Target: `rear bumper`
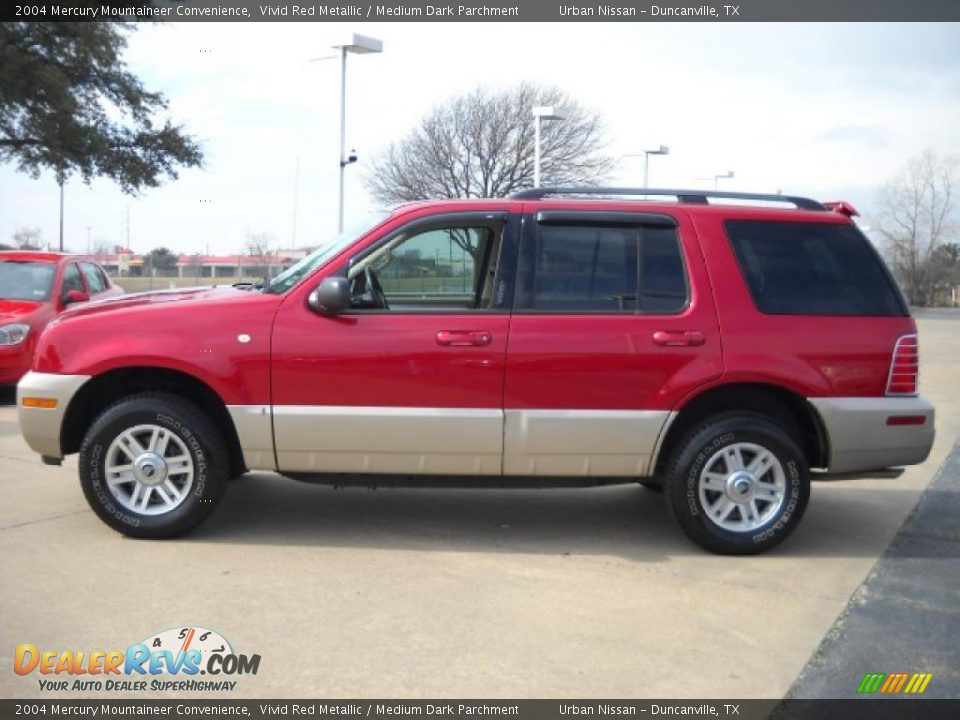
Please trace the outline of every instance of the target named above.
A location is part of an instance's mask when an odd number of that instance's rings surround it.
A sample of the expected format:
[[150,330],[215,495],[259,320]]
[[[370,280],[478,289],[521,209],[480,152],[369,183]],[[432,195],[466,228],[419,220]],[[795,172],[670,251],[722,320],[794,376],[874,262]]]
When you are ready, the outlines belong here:
[[[933,444],[935,433],[934,425],[935,411],[932,404],[920,397],[883,397],[879,398],[810,398],[810,402],[818,412],[824,424],[830,449],[828,470],[832,473],[863,471],[922,463],[927,457]],[[923,424],[887,425],[890,417],[923,417]]]
[[[17,385],[17,399],[18,417],[21,431],[28,445],[36,452],[46,457],[59,459],[63,457],[61,446],[61,430],[64,417],[71,400],[79,389],[91,377],[84,375],[66,375],[28,372]],[[55,401],[55,407],[24,407],[24,398],[40,398]]]

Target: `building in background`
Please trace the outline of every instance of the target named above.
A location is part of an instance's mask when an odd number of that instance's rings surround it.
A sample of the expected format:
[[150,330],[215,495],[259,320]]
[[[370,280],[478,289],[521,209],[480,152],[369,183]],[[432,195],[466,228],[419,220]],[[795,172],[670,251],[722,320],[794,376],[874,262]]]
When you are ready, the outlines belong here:
[[112,277],[141,277],[168,278],[237,280],[243,278],[260,278],[274,276],[306,255],[308,251],[304,249],[276,251],[265,257],[256,257],[248,255],[221,255],[185,254],[177,256],[173,266],[150,268],[149,256],[137,254],[128,248],[117,247],[113,253],[95,255],[96,259]]

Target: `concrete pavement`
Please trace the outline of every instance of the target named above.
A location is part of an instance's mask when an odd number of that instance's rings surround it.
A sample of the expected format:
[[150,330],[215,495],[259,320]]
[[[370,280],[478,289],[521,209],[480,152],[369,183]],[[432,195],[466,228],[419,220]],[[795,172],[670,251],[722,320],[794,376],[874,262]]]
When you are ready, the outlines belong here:
[[[411,490],[335,490],[301,484],[268,474],[252,474],[232,483],[222,507],[197,533],[174,541],[135,541],[118,536],[89,512],[76,479],[76,457],[60,468],[44,467],[20,439],[12,404],[0,405],[0,559],[4,577],[0,589],[0,697],[41,697],[36,674],[20,678],[11,671],[15,644],[29,642],[48,649],[120,649],[164,628],[194,624],[217,629],[240,651],[263,656],[258,675],[242,678],[231,697],[783,697],[888,545],[960,434],[960,315],[940,312],[920,318],[923,393],[937,405],[938,439],[929,461],[899,476],[817,482],[802,527],[784,545],[759,558],[712,557],[690,544],[670,520],[660,496],[637,487],[537,491]],[[872,668],[849,667],[852,680]]]

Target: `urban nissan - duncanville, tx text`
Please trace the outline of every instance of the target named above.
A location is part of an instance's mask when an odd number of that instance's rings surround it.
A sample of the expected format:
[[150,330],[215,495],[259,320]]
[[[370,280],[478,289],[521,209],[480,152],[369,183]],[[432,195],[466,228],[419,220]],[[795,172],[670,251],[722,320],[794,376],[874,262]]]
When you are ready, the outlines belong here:
[[277,471],[293,478],[339,484],[566,486],[637,482],[664,493],[674,516],[688,536],[710,551],[734,554],[758,553],[784,540],[799,523],[809,499],[811,470],[838,474],[924,462],[934,439],[934,408],[918,395],[918,344],[915,324],[890,272],[852,220],[853,207],[798,197],[674,190],[540,188],[502,199],[422,202],[399,207],[314,252],[257,290],[206,288],[138,294],[70,308],[50,324],[38,342],[31,370],[18,385],[18,415],[27,443],[50,464],[78,451],[80,483],[91,507],[109,526],[132,537],[157,538],[185,533],[210,515],[232,477],[251,470]]

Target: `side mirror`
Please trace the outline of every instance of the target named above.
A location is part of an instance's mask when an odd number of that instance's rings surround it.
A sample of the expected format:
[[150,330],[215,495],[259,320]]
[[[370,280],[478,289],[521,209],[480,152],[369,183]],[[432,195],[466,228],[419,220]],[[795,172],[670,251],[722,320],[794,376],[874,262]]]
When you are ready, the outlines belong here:
[[89,295],[85,292],[77,290],[69,290],[63,297],[62,302],[64,306],[81,302],[85,302],[89,300]]
[[323,315],[336,315],[350,308],[351,304],[351,297],[350,282],[347,278],[339,277],[327,277],[309,294],[307,303],[311,310]]

